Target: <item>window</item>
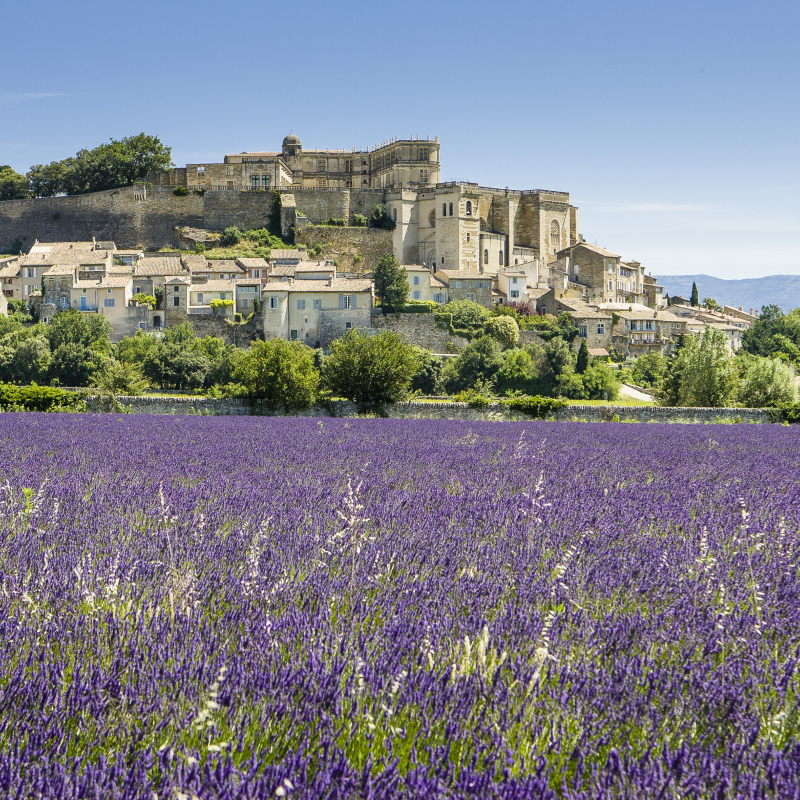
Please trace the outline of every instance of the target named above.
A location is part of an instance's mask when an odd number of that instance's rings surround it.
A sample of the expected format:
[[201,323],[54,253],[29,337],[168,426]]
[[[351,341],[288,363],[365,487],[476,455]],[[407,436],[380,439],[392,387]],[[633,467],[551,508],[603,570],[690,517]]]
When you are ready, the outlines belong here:
[[550,235],[551,245],[555,246],[556,250],[560,245],[561,238],[560,235],[560,228],[559,224],[556,220],[552,220],[550,227]]
[[341,308],[346,309],[352,309],[352,295],[342,295],[340,299],[341,299]]
[[608,281],[608,289],[609,291],[613,290],[613,283],[612,281]]
[[516,299],[519,298],[520,294],[519,290],[512,290],[510,294],[512,299]]
[[504,255],[502,250],[500,250],[499,253],[499,258],[498,262],[500,266],[503,266]]
[[327,171],[327,159],[318,159],[317,167],[318,167],[317,171],[323,173]]
[[252,175],[251,178],[251,182],[252,188],[258,188],[259,186],[259,176],[257,175]]
[[419,276],[414,276],[413,281],[413,285],[419,285]]
[[69,305],[69,301],[67,297],[62,297],[60,300],[60,308],[63,310],[68,309]]
[[423,147],[422,146],[419,150],[419,160],[422,161],[428,161],[428,149]]
[[637,330],[637,325],[636,321],[631,321],[630,324],[630,330],[633,331]]
[[585,326],[579,326],[579,335],[582,339],[587,337],[587,326],[583,325]]
[[198,303],[202,303],[203,301],[203,293],[197,293],[196,298],[197,296],[197,301]]
[[67,290],[67,279],[62,277],[61,282],[61,291],[63,292]]
[[252,274],[251,277],[256,278],[261,278],[261,270],[259,269],[254,269],[256,270],[252,270]]
[[318,179],[317,184],[318,188],[326,188],[327,186],[327,180],[325,179]]
[[29,278],[35,278],[35,268],[29,268],[31,267],[27,268],[26,269],[26,277]]
[[313,308],[319,310],[321,310],[321,299],[314,299],[313,302]]
[[518,278],[516,277],[512,277],[512,284],[517,284],[518,280]]
[[298,336],[298,331],[296,330],[291,330],[290,333],[290,339],[293,341],[297,340]]
[[600,335],[604,335],[605,331],[605,327],[604,323],[598,323],[597,326],[597,334]]
[[305,310],[306,306],[306,300],[304,299],[298,299],[297,302],[297,310]]
[[107,307],[114,307],[115,303],[115,302],[114,298],[105,298],[104,301],[104,306]]
[[443,203],[442,208],[442,215],[443,217],[446,216],[446,204]]
[[462,285],[460,281],[457,281],[455,284],[456,288],[462,288]]
[[580,272],[580,268],[579,265],[575,264],[573,268],[573,272],[576,279],[578,277]]
[[645,330],[653,330],[652,321],[645,321]]
[[176,295],[173,299],[173,303],[174,307],[178,307],[180,304],[180,298],[177,296]]
[[417,290],[416,289],[413,293],[413,299],[415,300],[419,300],[420,298],[420,292]]
[[472,215],[472,205],[471,201],[467,201],[466,204],[466,213],[467,217]]
[[466,299],[472,301],[474,301],[474,294],[472,293],[467,293],[466,295]]
[[397,212],[396,208],[393,208],[392,211],[392,217],[394,222],[398,221],[397,220]]
[[441,257],[441,264],[444,265],[445,261],[444,257]]
[[270,297],[270,308],[273,309],[277,309],[278,307],[278,298],[276,297]]
[[485,282],[481,281],[480,280],[477,284],[477,288],[482,289],[482,288],[486,288],[485,286]]
[[469,242],[470,240],[470,234],[471,233],[467,232],[466,237],[466,241]]
[[179,287],[180,286],[176,285],[173,287],[173,291],[176,293],[180,292],[179,291]]
[[203,177],[205,176],[206,168],[204,165],[197,167],[197,171],[198,177]]
[[245,298],[244,297],[241,301],[241,307],[245,309],[250,307],[249,306],[249,299]]
[[428,183],[428,169],[419,169],[419,183],[424,184]]
[[270,176],[268,175],[262,175],[262,186],[266,188],[270,186]]
[[453,205],[451,202],[449,205],[449,216],[452,216],[453,214]]

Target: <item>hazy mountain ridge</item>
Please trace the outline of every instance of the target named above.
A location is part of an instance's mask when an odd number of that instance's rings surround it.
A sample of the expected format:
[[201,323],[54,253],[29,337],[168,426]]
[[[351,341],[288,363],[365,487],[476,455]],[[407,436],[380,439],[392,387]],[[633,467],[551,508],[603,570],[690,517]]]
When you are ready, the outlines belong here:
[[727,280],[703,274],[695,275],[658,275],[657,280],[670,296],[677,294],[690,300],[693,281],[697,283],[700,301],[709,296],[720,303],[742,308],[749,312],[750,308],[759,309],[764,305],[775,304],[781,307],[785,313],[800,306],[800,275],[775,275],[749,279]]

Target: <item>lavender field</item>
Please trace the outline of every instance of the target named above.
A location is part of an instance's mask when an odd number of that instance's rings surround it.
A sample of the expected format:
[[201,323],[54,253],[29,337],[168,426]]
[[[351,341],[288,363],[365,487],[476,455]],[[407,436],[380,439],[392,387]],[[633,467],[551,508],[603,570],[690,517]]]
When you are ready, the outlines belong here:
[[538,798],[800,798],[798,643],[800,639],[800,430],[779,426],[688,426],[259,418],[216,418],[0,414],[0,796],[4,798]]

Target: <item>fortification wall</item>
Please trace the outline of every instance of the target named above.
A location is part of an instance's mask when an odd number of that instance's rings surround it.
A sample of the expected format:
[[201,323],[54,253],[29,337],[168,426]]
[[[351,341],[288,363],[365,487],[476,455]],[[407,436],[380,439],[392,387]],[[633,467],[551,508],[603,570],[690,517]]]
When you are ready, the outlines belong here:
[[[295,233],[295,243],[309,246],[317,244],[324,244],[323,257],[327,259],[335,259],[339,261],[339,271],[363,274],[372,271],[381,255],[387,252],[393,252],[393,235],[391,231],[381,229],[367,228],[326,227],[309,225]],[[363,258],[357,266],[353,262],[353,257],[359,253]],[[298,203],[305,198],[300,197]]]
[[243,230],[263,228],[269,225],[273,206],[273,197],[271,192],[247,192],[227,190],[229,191],[210,191],[205,193],[203,200],[204,228],[211,231],[223,231],[226,227],[235,226]]
[[[749,423],[770,423],[769,415],[765,410],[757,409],[682,408],[591,406],[570,406],[556,412],[551,419],[555,421],[668,423],[703,424],[740,422]],[[447,402],[412,402],[387,405],[380,408],[373,408],[346,401],[332,401],[288,414],[303,417],[348,417],[370,414],[391,418],[416,419],[445,419],[479,421],[531,421],[529,416],[495,404],[484,410],[471,409],[465,403]],[[285,416],[283,409],[275,409],[259,401],[236,400],[195,397],[135,397],[121,396],[116,399],[129,413],[162,415],[181,414]],[[95,412],[112,410],[101,397],[87,398],[87,410]]]
[[372,314],[372,325],[374,329],[392,331],[411,344],[428,349],[435,353],[448,353],[465,347],[470,343],[465,338],[451,335],[448,331],[438,328],[433,314],[413,313],[390,314],[384,315],[378,310]]

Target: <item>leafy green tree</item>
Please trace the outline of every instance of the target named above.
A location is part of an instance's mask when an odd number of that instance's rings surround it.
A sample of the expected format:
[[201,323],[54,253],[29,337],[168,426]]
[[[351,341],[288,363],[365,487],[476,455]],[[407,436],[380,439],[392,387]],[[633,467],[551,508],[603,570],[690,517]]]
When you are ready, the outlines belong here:
[[18,173],[6,164],[0,167],[0,201],[31,198],[31,192],[28,180],[25,176]]
[[702,306],[712,311],[719,310],[722,308],[716,300],[712,298],[708,297],[703,299]]
[[564,338],[559,336],[552,339],[545,345],[544,350],[551,375],[556,379],[565,372],[570,372],[574,371],[576,357],[574,351]]
[[485,335],[474,340],[462,350],[458,357],[446,365],[442,375],[442,380],[445,390],[451,394],[474,387],[479,380],[485,383],[492,382],[496,374],[503,365],[503,355],[495,338]]
[[693,282],[692,290],[691,294],[690,303],[691,306],[695,307],[699,305],[699,294],[696,282]]
[[11,367],[14,382],[25,384],[35,382],[39,384],[47,383],[48,372],[51,358],[51,351],[47,339],[44,335],[38,335],[23,340],[14,350]]
[[116,395],[127,395],[132,396],[145,394],[151,387],[151,383],[144,376],[139,366],[129,362],[110,360],[97,377],[97,385],[106,392]]
[[719,330],[708,327],[701,337],[687,336],[658,395],[663,405],[691,407],[723,407],[731,405],[735,398],[738,387],[738,378],[725,335]]
[[81,150],[73,157],[49,164],[32,166],[27,177],[35,196],[42,197],[64,194],[74,195],[129,186],[144,179],[151,170],[172,168],[171,148],[164,145],[159,138],[142,133],[137,135],[105,143],[91,150]]
[[582,375],[582,379],[585,393],[587,399],[608,400],[616,400],[619,393],[619,383],[615,371],[606,363],[596,360],[590,364]]
[[743,406],[753,408],[772,407],[787,403],[794,403],[797,398],[794,376],[790,368],[778,359],[756,358],[747,370],[739,390],[738,400]]
[[133,337],[126,337],[114,346],[113,352],[114,358],[118,361],[128,364],[141,366],[145,360],[150,351],[156,349],[159,344],[159,340],[154,336],[149,335],[138,329]]
[[457,330],[465,331],[472,335],[481,332],[484,325],[491,316],[490,311],[483,306],[470,300],[458,300],[447,303],[439,310],[437,317],[446,319],[446,315],[450,315],[452,327]]
[[654,388],[660,385],[666,374],[668,367],[668,362],[660,353],[648,353],[642,355],[635,359],[631,369],[632,377],[633,382],[638,386],[645,388]]
[[539,394],[542,390],[541,382],[536,362],[529,349],[519,349],[515,348],[509,350],[504,354],[503,363],[495,376],[495,386],[500,394],[505,395],[512,393],[519,393],[527,395]]
[[494,316],[487,320],[484,326],[484,330],[486,334],[492,337],[504,348],[512,348],[516,346],[519,340],[519,327],[516,321],[509,316]]
[[223,246],[228,247],[237,245],[241,241],[243,234],[239,228],[235,226],[228,226],[224,231],[220,238],[220,242]]
[[85,315],[74,309],[70,309],[56,314],[46,329],[47,335],[51,350],[55,352],[62,344],[76,344],[107,354],[110,350],[109,335],[111,331],[111,325],[103,315]]
[[381,228],[389,230],[395,230],[396,224],[389,215],[385,205],[379,202],[374,208],[370,218],[371,227],[377,228]]
[[434,355],[428,350],[421,348],[416,348],[417,353],[419,360],[419,365],[412,379],[411,386],[411,391],[418,391],[425,395],[430,395],[435,394],[437,386],[442,370],[442,359]]
[[783,360],[792,361],[800,358],[800,309],[796,309],[785,315],[777,305],[769,305],[763,307],[760,315],[751,328],[745,331],[742,338],[742,349],[750,354],[767,357],[777,356]]
[[299,342],[290,342],[280,339],[254,342],[239,360],[234,371],[234,380],[244,386],[249,396],[264,399],[275,405],[281,405],[287,409],[305,408],[312,405],[317,395],[320,377],[314,366],[313,350]]
[[81,343],[67,341],[60,344],[53,352],[49,367],[49,375],[51,382],[56,383],[61,386],[76,387],[85,387],[90,385],[93,372],[94,361],[90,349]]
[[583,338],[578,352],[575,371],[580,374],[585,373],[589,365],[590,357],[587,339]]
[[358,402],[395,402],[405,396],[419,367],[419,357],[415,348],[393,332],[386,331],[373,335],[353,328],[331,344],[331,352],[324,362],[324,379],[331,391],[348,399]]
[[406,301],[409,291],[409,286],[407,274],[393,254],[387,252],[380,257],[376,265],[373,278],[376,294],[379,298],[382,306],[388,310],[393,310],[403,305]]

